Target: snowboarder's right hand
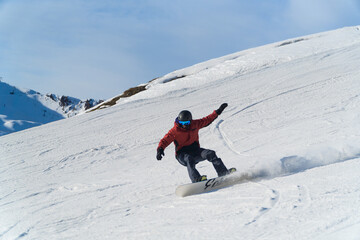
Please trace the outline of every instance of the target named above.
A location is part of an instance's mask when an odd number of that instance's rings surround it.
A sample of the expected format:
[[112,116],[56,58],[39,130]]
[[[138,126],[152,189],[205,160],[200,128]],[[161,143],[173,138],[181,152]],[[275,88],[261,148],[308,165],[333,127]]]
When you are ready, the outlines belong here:
[[157,151],[157,157],[156,155],[157,159],[157,160],[161,160],[163,158],[161,157],[165,155],[164,152],[163,148],[158,148]]

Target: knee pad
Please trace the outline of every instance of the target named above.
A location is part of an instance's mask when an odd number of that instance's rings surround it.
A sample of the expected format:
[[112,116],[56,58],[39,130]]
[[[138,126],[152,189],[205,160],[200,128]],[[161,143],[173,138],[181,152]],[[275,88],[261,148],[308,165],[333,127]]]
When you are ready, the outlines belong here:
[[207,159],[211,162],[212,162],[218,159],[217,155],[216,155],[215,151],[211,150],[210,150],[207,155]]

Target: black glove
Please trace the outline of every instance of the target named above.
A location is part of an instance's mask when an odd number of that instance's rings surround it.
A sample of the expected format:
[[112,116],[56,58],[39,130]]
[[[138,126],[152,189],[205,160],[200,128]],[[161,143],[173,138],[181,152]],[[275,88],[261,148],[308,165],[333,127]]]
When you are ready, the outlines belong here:
[[223,111],[228,105],[227,103],[223,103],[219,108],[219,109],[216,110],[216,112],[219,116]]
[[161,160],[162,158],[162,156],[166,155],[164,154],[164,150],[162,148],[158,148],[157,151],[157,157],[156,155],[157,160]]

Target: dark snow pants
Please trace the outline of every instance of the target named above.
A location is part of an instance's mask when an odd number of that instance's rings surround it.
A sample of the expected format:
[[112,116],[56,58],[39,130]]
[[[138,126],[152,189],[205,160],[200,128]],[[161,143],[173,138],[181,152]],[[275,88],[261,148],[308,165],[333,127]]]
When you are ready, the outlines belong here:
[[180,164],[187,167],[188,172],[190,178],[193,183],[198,181],[201,177],[201,176],[197,169],[195,168],[196,164],[202,161],[206,160],[210,161],[213,165],[218,175],[219,176],[223,176],[227,174],[228,170],[225,166],[221,159],[217,157],[215,151],[207,149],[199,148],[198,149],[186,152],[179,152],[177,156],[176,157]]

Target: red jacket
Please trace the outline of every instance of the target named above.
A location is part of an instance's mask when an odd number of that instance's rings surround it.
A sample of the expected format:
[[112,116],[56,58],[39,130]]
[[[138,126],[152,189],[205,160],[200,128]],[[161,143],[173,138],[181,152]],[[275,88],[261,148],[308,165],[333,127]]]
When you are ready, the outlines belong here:
[[182,128],[175,120],[174,126],[160,141],[158,147],[164,149],[174,141],[176,148],[176,154],[184,147],[190,146],[197,143],[197,147],[200,147],[199,141],[199,137],[198,133],[200,129],[207,126],[213,122],[218,116],[215,110],[213,113],[201,119],[196,120],[192,120],[188,128]]

